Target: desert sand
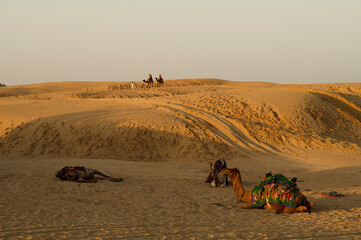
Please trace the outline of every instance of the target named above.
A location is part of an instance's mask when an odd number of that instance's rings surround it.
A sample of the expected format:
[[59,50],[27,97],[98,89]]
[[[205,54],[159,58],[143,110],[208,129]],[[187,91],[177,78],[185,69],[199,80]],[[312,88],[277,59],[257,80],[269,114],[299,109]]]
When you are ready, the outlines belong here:
[[[0,91],[0,239],[361,239],[361,83],[318,84],[308,85],[284,85],[260,82],[233,82],[215,79],[165,80],[164,86],[146,88],[144,82],[136,82],[134,91],[129,83],[105,82],[65,82],[3,87]],[[204,182],[210,171],[209,164],[224,156],[229,167],[239,167],[246,190],[259,183],[264,174],[270,171],[298,178],[298,187],[308,199],[316,204],[311,213],[277,214],[271,211],[240,209],[231,184],[224,188],[213,188]],[[114,177],[122,177],[124,182],[99,181],[95,183],[63,182],[54,177],[55,171],[67,165],[92,167]],[[326,198],[319,193],[336,191],[346,195],[341,198]]]

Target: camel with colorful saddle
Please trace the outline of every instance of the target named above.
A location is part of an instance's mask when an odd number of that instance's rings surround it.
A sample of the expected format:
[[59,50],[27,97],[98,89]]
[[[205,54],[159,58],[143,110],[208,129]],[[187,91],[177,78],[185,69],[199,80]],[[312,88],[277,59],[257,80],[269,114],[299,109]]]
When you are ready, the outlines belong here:
[[283,213],[310,212],[315,203],[309,202],[305,196],[300,191],[297,186],[295,178],[291,180],[285,177],[281,174],[273,175],[270,173],[266,175],[260,183],[252,190],[245,190],[242,185],[241,174],[237,168],[230,169],[228,168],[223,168],[221,173],[229,177],[232,181],[236,197],[243,202],[239,204],[239,207],[248,209],[255,208],[260,208],[274,210],[278,213]]

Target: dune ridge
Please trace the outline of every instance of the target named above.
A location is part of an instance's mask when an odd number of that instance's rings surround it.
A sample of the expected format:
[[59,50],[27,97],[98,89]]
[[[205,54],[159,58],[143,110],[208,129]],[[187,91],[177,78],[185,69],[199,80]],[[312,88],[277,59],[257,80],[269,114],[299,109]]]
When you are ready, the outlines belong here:
[[[162,87],[144,88],[133,91],[129,89],[103,90],[108,93],[101,98],[88,96],[80,99],[68,90],[77,85],[76,90],[97,86],[98,89],[106,87],[109,83],[52,83],[31,86],[33,99],[21,98],[27,95],[20,91],[16,97],[3,97],[4,102],[10,104],[10,99],[18,99],[18,104],[14,105],[14,111],[29,100],[35,100],[36,93],[58,94],[62,86],[68,85],[63,89],[66,94],[54,103],[44,100],[37,102],[39,108],[51,107],[55,110],[48,116],[40,114],[40,118],[18,114],[17,124],[11,123],[15,119],[10,119],[0,125],[0,149],[5,153],[26,156],[43,156],[80,157],[154,160],[159,161],[177,158],[209,159],[219,155],[231,157],[236,156],[248,157],[259,154],[264,155],[288,155],[297,156],[305,150],[321,149],[326,150],[351,151],[358,155],[361,145],[361,121],[360,96],[357,92],[361,84],[336,84],[338,91],[328,85],[302,86],[252,83],[241,83],[212,79],[191,79],[183,80],[166,81],[166,85]],[[106,97],[115,93],[128,94],[137,94],[136,98]],[[56,93],[51,93],[55,85],[58,89]],[[128,86],[129,83],[118,83],[119,85]],[[6,95],[6,88],[1,91]],[[32,119],[27,122],[25,117]],[[73,104],[77,105],[76,111]]]

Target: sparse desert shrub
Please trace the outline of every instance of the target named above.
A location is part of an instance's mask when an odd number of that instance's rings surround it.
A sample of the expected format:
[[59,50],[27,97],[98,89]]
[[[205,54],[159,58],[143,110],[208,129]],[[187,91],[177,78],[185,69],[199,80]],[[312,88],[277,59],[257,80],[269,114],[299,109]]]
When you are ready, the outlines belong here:
[[6,87],[6,85],[2,83],[0,83],[0,87]]

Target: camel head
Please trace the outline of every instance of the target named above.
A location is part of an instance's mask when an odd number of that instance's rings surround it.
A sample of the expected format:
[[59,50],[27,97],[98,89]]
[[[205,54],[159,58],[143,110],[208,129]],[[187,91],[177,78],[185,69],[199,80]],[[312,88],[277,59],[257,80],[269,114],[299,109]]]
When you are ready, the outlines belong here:
[[301,198],[301,203],[299,205],[301,206],[305,206],[307,208],[306,212],[311,213],[311,208],[314,207],[315,204],[313,202],[309,202],[305,196],[301,193],[299,193],[299,195]]
[[55,172],[55,176],[58,178],[62,177],[61,176],[61,171],[59,170]]
[[211,163],[210,164],[210,168],[213,173],[215,173],[217,170],[217,168],[215,164]]
[[233,169],[228,168],[224,168],[221,170],[221,174],[225,175],[231,178],[231,179],[235,178],[237,174],[241,174],[240,173],[238,168],[231,168]]

